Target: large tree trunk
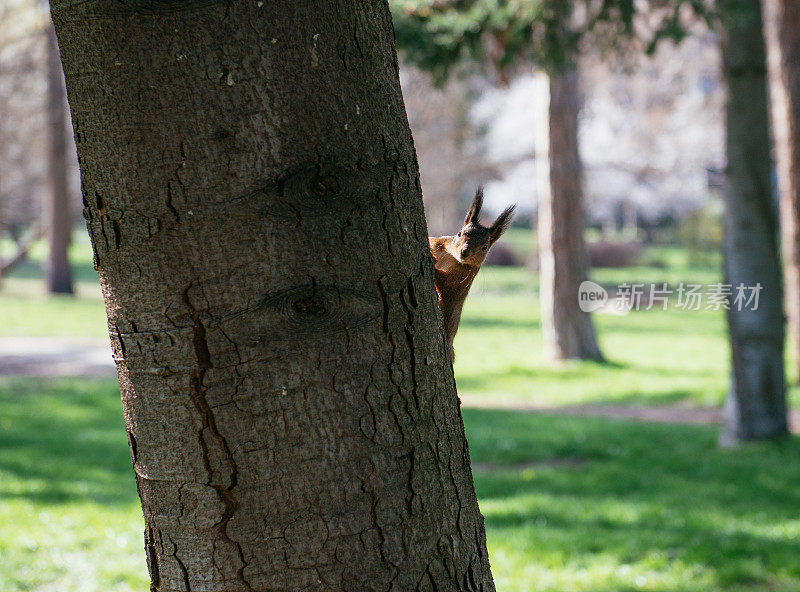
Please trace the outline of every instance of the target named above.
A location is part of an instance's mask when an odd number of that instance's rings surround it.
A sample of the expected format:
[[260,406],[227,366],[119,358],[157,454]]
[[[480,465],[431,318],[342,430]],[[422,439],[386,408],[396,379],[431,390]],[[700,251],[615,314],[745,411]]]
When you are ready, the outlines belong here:
[[73,221],[70,211],[70,202],[67,159],[68,151],[68,140],[66,114],[66,102],[64,81],[55,31],[51,25],[48,31],[48,130],[49,138],[48,161],[49,175],[48,194],[44,209],[44,222],[49,248],[49,253],[45,268],[47,286],[49,293],[73,294],[72,278],[68,257],[68,252]]
[[389,10],[384,0],[325,2],[68,2],[53,2],[81,164],[86,216],[105,298],[134,466],[146,524],[145,542],[153,590],[255,591],[300,590],[493,590],[483,528],[472,483],[467,447],[435,294],[414,149],[402,104]]
[[724,443],[783,435],[787,433],[784,368],[784,324],[780,267],[777,244],[777,216],[772,198],[765,53],[759,0],[751,0],[752,14],[750,18],[727,18],[723,44],[724,72],[728,93],[726,116],[727,179],[724,252],[726,282],[732,285],[734,293],[739,285],[750,287],[761,286],[758,307],[731,304],[728,315],[732,360],[731,388],[726,405],[726,423],[722,439]]
[[578,295],[579,286],[587,277],[587,255],[583,237],[585,222],[582,199],[582,170],[578,147],[578,116],[580,107],[579,78],[576,69],[564,73],[551,75],[548,82],[539,83],[542,93],[540,113],[547,113],[547,125],[540,125],[537,158],[540,163],[549,163],[549,168],[540,176],[538,226],[540,271],[540,294],[542,310],[542,324],[546,347],[551,358],[558,360],[577,358],[599,360],[603,358],[596,340],[590,315],[580,309]]
[[783,250],[784,290],[790,337],[794,345],[795,363],[800,374],[800,4],[795,0],[763,0],[765,27],[772,108],[772,125],[780,195],[780,222]]

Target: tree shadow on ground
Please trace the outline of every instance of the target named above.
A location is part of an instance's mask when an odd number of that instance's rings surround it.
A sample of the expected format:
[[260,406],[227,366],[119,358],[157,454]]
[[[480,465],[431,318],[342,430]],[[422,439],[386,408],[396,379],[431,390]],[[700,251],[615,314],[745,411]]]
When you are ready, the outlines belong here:
[[524,332],[537,331],[541,330],[541,324],[539,320],[525,319],[514,320],[497,317],[483,316],[464,316],[461,321],[460,326],[478,329],[512,329]]
[[[19,279],[29,279],[40,280],[44,278],[43,265],[42,261],[29,259],[22,263],[9,274],[8,277]],[[98,280],[98,276],[91,263],[73,263],[70,266],[73,281],[77,282],[97,284]]]
[[115,380],[64,379],[52,380],[1,378],[0,384],[0,498],[24,498],[44,503],[64,503],[84,500],[103,503],[129,503],[137,498],[136,489],[124,427],[118,386]]

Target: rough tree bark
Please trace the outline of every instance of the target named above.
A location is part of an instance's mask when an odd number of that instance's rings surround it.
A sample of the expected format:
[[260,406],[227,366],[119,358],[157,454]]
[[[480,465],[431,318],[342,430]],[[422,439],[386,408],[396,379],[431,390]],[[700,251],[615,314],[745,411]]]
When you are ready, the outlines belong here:
[[590,315],[579,308],[578,288],[587,277],[588,262],[583,236],[585,223],[582,192],[582,172],[578,146],[578,116],[580,107],[579,78],[576,70],[570,70],[563,73],[550,75],[547,81],[540,81],[541,106],[539,113],[547,113],[547,124],[539,126],[539,149],[537,155],[539,162],[549,163],[549,169],[540,176],[538,226],[540,273],[540,297],[542,309],[542,325],[546,348],[551,358],[561,360],[572,358],[602,360]]
[[726,423],[722,437],[723,444],[744,440],[781,436],[787,433],[784,367],[784,325],[781,278],[777,241],[778,235],[776,210],[772,199],[765,49],[759,0],[747,0],[753,12],[749,18],[727,18],[723,39],[723,73],[727,86],[726,129],[727,177],[724,251],[725,261],[725,281],[733,286],[762,286],[758,308],[731,305],[728,315],[732,360],[731,386],[726,405]]
[[153,591],[397,590],[494,590],[453,378],[436,301],[414,149],[402,102],[389,12],[385,1],[222,3],[210,0],[113,2],[61,0],[53,2],[81,167],[86,216],[105,299],[133,462],[146,523],[145,541]]
[[772,106],[772,126],[780,196],[780,226],[783,250],[784,291],[790,338],[794,345],[796,365],[800,373],[800,4],[795,0],[762,0],[767,50],[770,94]]
[[51,25],[48,31],[48,50],[47,54],[48,70],[48,133],[49,137],[48,158],[49,179],[47,200],[44,209],[44,226],[50,251],[45,266],[47,286],[50,293],[73,294],[72,278],[68,257],[68,252],[73,221],[70,211],[70,201],[68,175],[68,140],[66,113],[66,100],[63,76],[55,30]]

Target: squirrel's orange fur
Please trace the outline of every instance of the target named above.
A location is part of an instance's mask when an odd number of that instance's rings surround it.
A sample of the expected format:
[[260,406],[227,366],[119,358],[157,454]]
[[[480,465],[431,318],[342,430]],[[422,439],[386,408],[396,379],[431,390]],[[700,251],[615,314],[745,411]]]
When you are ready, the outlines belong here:
[[435,265],[435,284],[440,308],[443,318],[450,362],[454,360],[453,340],[457,331],[464,302],[474,279],[478,272],[490,248],[509,226],[516,206],[511,206],[504,210],[489,228],[480,225],[479,218],[483,200],[483,190],[479,187],[464,221],[464,225],[456,236],[429,237],[429,244]]

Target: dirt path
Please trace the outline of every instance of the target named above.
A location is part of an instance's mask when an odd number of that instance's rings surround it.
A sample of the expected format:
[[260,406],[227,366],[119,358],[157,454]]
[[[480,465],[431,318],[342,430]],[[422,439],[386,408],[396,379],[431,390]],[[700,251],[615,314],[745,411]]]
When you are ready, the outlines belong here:
[[[601,405],[583,404],[559,406],[538,405],[521,402],[499,402],[473,397],[462,399],[463,407],[482,409],[502,409],[516,411],[545,413],[559,415],[584,416],[664,423],[680,423],[704,425],[722,424],[722,408],[694,406],[686,404],[679,404],[662,406],[624,405]],[[792,410],[789,415],[790,430],[794,433],[800,433],[800,410]]]
[[108,340],[77,340],[69,338],[39,337],[0,338],[0,375],[13,376],[106,378],[116,376],[116,370]]

